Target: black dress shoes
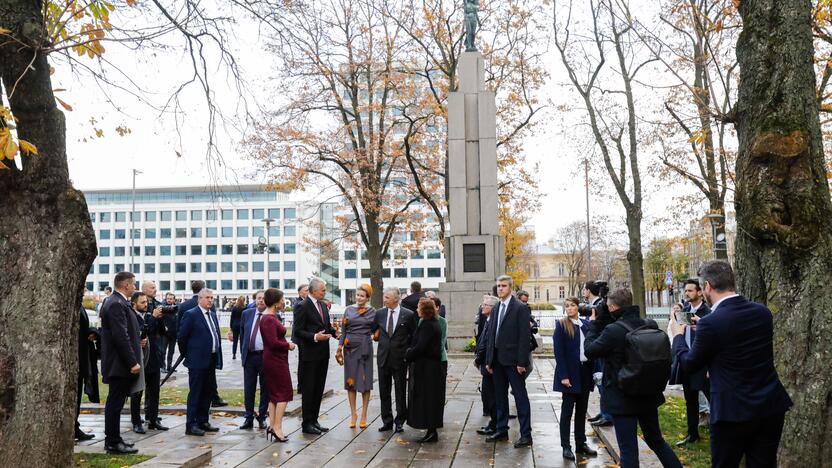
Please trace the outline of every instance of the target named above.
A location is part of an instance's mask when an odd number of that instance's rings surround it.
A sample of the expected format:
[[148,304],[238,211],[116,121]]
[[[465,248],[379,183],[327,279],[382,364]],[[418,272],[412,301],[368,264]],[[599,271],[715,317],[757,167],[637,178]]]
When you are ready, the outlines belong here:
[[576,457],[571,448],[564,448],[563,451],[563,458],[569,460],[576,460]]
[[89,433],[85,433],[81,431],[77,431],[75,434],[75,440],[82,441],[90,440],[96,437],[94,436],[96,435]]
[[239,428],[242,429],[253,429],[253,418],[246,418],[244,422]]
[[377,430],[380,432],[384,432],[389,431],[393,429],[393,425],[391,424],[385,424]]
[[146,432],[145,427],[144,429],[143,424],[139,423],[140,424],[134,424],[133,427],[133,432],[140,434],[145,434]]
[[167,431],[169,428],[165,426],[164,427],[158,419],[154,422],[150,422],[148,425],[148,429],[155,430],[163,431]]
[[218,432],[220,428],[212,426],[211,427],[210,423],[203,423],[198,427],[201,429],[206,432]]
[[599,413],[594,416],[587,419],[590,423],[593,422],[594,422],[601,418],[603,416]]
[[577,445],[576,452],[579,454],[589,456],[597,456],[597,451],[591,448],[585,443],[578,446]]
[[395,433],[400,433],[404,432],[403,426],[398,424],[395,427]]
[[533,442],[531,436],[522,436],[514,445],[515,448],[529,447],[533,445]]
[[213,400],[212,399],[211,406],[214,407],[223,407],[228,405],[228,403],[221,398],[217,398]]
[[105,449],[107,453],[114,454],[134,454],[138,452],[138,450],[134,448],[130,447],[126,445],[122,442],[117,443],[112,445],[105,445]]
[[511,414],[509,414],[508,419],[516,419],[517,417],[517,415]]
[[265,418],[260,418],[256,421],[258,421],[258,428],[261,430],[267,429],[267,426]]
[[613,422],[603,417],[602,417],[597,420],[593,422],[591,422],[591,425],[597,427],[604,427],[613,425]]
[[693,443],[701,439],[697,436],[693,438],[690,434],[683,439],[675,444],[678,447],[682,447],[688,444]]
[[135,444],[132,442],[130,442],[124,441],[122,438],[121,443],[128,447],[134,447]]
[[306,434],[319,435],[323,433],[313,425],[306,425],[302,427],[302,433]]
[[508,433],[506,432],[495,432],[490,435],[486,437],[485,442],[495,442],[499,441],[508,440]]
[[196,426],[191,426],[193,427],[186,428],[186,434],[188,435],[199,436],[203,436],[205,435],[205,431],[200,428]]
[[319,430],[320,432],[324,433],[329,431],[329,428],[323,427],[318,423],[317,422],[313,424],[315,428]]
[[482,435],[490,436],[496,432],[496,429],[487,426],[483,426],[476,430],[477,434]]
[[425,435],[424,437],[419,440],[419,443],[433,443],[438,441],[438,433],[434,430],[428,430]]

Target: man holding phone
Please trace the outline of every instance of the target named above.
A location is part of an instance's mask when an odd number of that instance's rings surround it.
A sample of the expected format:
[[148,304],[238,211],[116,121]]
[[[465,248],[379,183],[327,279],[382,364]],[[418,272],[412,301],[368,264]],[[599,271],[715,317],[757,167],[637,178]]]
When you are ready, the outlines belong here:
[[[692,373],[684,372],[678,362],[674,358],[670,380],[670,384],[682,384],[686,406],[686,411],[688,431],[687,436],[675,444],[680,447],[699,440],[698,426],[699,418],[699,391],[703,392],[706,399],[710,400],[710,389],[706,367]],[[697,279],[688,279],[684,286],[684,295],[687,301],[687,305],[676,304],[673,309],[676,321],[688,325],[685,330],[684,338],[689,348],[695,340],[696,323],[703,317],[710,313],[710,308],[704,303],[701,288]]]

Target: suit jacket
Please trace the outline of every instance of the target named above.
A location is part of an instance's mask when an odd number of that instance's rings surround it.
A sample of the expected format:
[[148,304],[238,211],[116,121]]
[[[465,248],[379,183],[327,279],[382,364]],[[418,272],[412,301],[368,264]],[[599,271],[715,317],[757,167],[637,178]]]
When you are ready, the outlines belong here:
[[[213,344],[212,333],[204,317],[201,309],[198,306],[184,312],[178,331],[178,340],[180,351],[185,357],[184,364],[189,369],[209,369]],[[219,325],[216,315],[213,310],[208,312],[215,327],[214,335],[218,343],[216,369],[222,369],[223,365],[221,348],[222,344],[219,334]]]
[[130,369],[142,362],[142,355],[140,343],[140,332],[137,317],[130,304],[120,293],[114,292],[104,303],[100,317],[100,322],[102,373],[104,382],[108,383],[110,377],[132,377]]
[[[244,310],[242,313],[240,325],[240,341],[241,361],[243,366],[245,366],[247,361],[250,336],[256,319],[257,309],[253,307]],[[262,316],[261,321],[262,323]]]
[[387,308],[383,308],[376,312],[375,319],[380,331],[380,336],[377,351],[377,363],[379,368],[385,367],[396,370],[406,367],[405,358],[405,354],[410,344],[417,325],[416,315],[413,311],[401,306],[398,319],[394,326],[394,331],[392,336],[388,334],[387,329],[388,315],[391,311]]
[[490,376],[485,367],[485,363],[487,355],[489,336],[489,329],[491,325],[491,321],[488,316],[480,315],[479,321],[482,322],[482,326],[476,340],[475,355],[475,365],[479,368],[482,375],[486,377]]
[[183,320],[184,313],[198,306],[198,297],[195,293],[195,295],[180,304],[179,311],[177,315],[177,337],[178,335],[178,328]]
[[[486,364],[493,368],[497,365],[529,367],[531,330],[529,325],[531,312],[528,306],[523,304],[516,297],[511,296],[503,318],[499,320],[500,302],[493,307],[491,320],[495,322],[489,329],[490,336]],[[499,353],[495,352],[499,348]]]
[[[693,390],[700,391],[707,389],[708,387],[707,369],[703,368],[698,371],[692,373],[688,373],[683,371],[674,353],[669,384],[681,384]],[[710,313],[710,308],[703,302],[697,310],[695,314],[701,319]],[[684,332],[689,335],[689,339],[690,343],[694,343],[696,332],[688,326]],[[689,312],[691,308],[689,302],[683,309],[684,312]]]
[[401,301],[401,306],[415,312],[416,313],[418,310],[418,304],[420,300],[425,297],[425,292],[420,292],[418,293],[414,293],[407,296]]
[[673,352],[685,372],[695,372],[707,366],[710,377],[710,423],[728,421],[735,422],[752,420],[784,412],[792,406],[792,402],[780,381],[774,366],[773,351],[773,320],[771,312],[764,306],[750,301],[739,295],[722,301],[714,312],[700,320],[697,325],[697,332],[692,347],[688,347],[683,336],[674,337]]
[[145,328],[147,332],[149,355],[146,372],[150,373],[159,371],[164,360],[164,352],[162,349],[162,338],[166,333],[164,320],[164,316],[159,318],[153,317],[152,310],[149,304],[148,311],[144,313],[143,319]]
[[[559,319],[556,323],[553,334],[554,356],[556,362],[554,384],[554,390],[558,392],[580,394],[593,389],[594,385],[592,377],[593,367],[591,361],[584,366],[580,360],[580,333],[583,332],[584,336],[588,335],[590,322],[585,319],[580,319],[582,324],[579,330],[575,330],[574,336],[570,337]],[[560,382],[564,379],[569,379],[572,387],[566,387]]]
[[88,337],[90,333],[90,324],[88,315],[83,305],[80,307],[78,337],[78,350],[79,376],[85,378],[91,375],[90,354],[90,344],[93,344],[89,341]]
[[310,361],[328,359],[330,354],[328,341],[318,342],[314,341],[314,335],[322,331],[335,337],[336,331],[331,325],[329,313],[329,308],[326,303],[321,302],[323,316],[323,320],[310,296],[294,310],[293,337],[293,341],[301,343],[303,350],[301,357],[301,361]]

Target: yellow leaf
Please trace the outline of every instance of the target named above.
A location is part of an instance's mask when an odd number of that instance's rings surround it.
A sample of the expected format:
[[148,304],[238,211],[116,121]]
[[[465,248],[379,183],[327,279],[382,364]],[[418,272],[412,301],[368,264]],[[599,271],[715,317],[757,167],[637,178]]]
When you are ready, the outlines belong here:
[[57,97],[55,97],[56,100],[65,110],[69,111],[73,111],[73,110],[72,106],[67,103],[59,98]]
[[0,27],[0,34],[11,34],[12,31],[8,29]]
[[9,168],[4,164],[2,162],[2,161],[0,161],[0,170],[6,170]]
[[35,155],[39,154],[38,153],[37,147],[26,140],[20,139],[19,141],[20,149],[24,152]]

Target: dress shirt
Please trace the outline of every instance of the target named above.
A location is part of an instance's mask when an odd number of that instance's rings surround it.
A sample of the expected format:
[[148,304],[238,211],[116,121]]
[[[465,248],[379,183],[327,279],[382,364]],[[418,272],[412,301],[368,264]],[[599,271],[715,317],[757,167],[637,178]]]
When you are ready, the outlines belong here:
[[721,299],[714,304],[711,308],[711,313],[714,313],[721,302],[725,301],[724,300],[739,296],[739,294],[734,293],[732,294],[727,296]]
[[[263,351],[264,347],[263,346],[262,335],[259,326],[255,340],[255,346],[253,351]],[[250,334],[246,342],[246,347],[251,340],[251,335],[254,331],[254,325],[257,320],[257,314],[261,314],[264,312],[260,310],[255,310],[253,317]],[[260,319],[262,324],[263,315],[261,315]]]
[[[315,298],[309,295],[309,299],[313,302],[314,310],[315,308],[315,313],[320,317],[322,317],[324,308],[322,303]],[[313,337],[313,341],[317,343],[317,332]],[[326,324],[323,325],[326,326]]]
[[585,337],[582,329],[581,328],[583,324],[582,320],[576,319],[570,319],[577,328],[578,332],[580,336],[580,343],[579,347],[580,351],[580,362],[587,362],[588,358],[585,356],[584,347]]
[[211,318],[208,310],[204,309],[200,306],[199,307],[201,312],[211,333],[212,339],[212,352],[215,353],[217,352],[218,343],[217,340],[217,336],[215,332],[215,327]]

